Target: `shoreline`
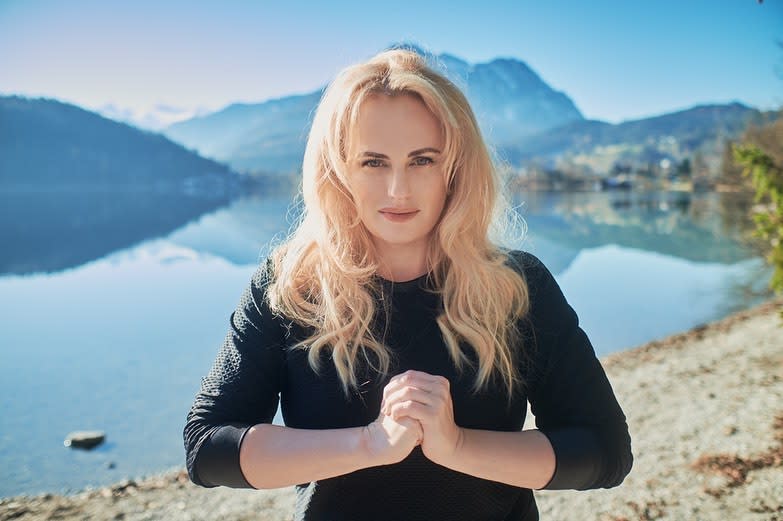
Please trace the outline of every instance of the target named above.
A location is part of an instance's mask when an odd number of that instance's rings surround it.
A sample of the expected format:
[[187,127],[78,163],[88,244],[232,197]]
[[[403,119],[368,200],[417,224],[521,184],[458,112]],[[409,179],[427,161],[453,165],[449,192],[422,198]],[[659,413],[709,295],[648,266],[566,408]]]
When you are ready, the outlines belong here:
[[[783,321],[779,312],[783,307],[783,299],[777,298],[711,323],[600,358],[628,420],[635,460],[633,469],[620,488],[584,492],[568,491],[536,491],[536,498],[542,519],[594,519],[602,521],[628,521],[632,519],[783,519],[783,506],[780,499],[783,480]],[[292,518],[294,499],[293,487],[270,490],[205,489],[191,484],[183,467],[66,495],[46,494],[13,496],[0,499],[0,520],[89,519],[147,520],[152,519],[257,519],[274,521]]]

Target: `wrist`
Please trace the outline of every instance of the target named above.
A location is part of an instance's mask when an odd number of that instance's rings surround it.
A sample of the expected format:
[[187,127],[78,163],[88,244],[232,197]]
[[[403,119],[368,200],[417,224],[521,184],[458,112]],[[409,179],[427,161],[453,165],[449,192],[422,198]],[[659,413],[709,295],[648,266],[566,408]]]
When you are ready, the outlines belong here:
[[458,435],[454,450],[452,454],[454,459],[459,459],[462,451],[463,451],[465,443],[465,439],[467,435],[467,430],[461,427],[457,427],[457,431]]
[[372,423],[359,428],[359,450],[362,460],[364,463],[363,467],[368,467],[386,464],[381,459],[380,455],[377,450],[373,445],[373,435],[372,430],[376,424]]
[[467,429],[457,426],[455,440],[450,452],[444,453],[435,463],[448,468],[454,468],[456,462],[460,461],[462,452],[464,449],[466,434]]

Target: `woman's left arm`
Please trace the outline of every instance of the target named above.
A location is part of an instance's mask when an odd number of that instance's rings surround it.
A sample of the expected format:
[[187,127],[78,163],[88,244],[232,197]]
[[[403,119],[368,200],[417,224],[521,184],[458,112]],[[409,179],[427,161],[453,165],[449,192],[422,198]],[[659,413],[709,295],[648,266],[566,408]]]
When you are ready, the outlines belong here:
[[542,488],[549,489],[585,489],[608,488],[618,486],[631,470],[633,459],[630,436],[626,419],[603,369],[586,334],[580,326],[577,315],[565,298],[559,286],[550,272],[538,259],[529,255],[527,274],[531,289],[531,306],[530,319],[535,342],[536,373],[531,375],[529,398],[538,429],[548,438],[556,456],[556,466],[552,479]]
[[576,314],[567,302],[552,275],[537,258],[529,255],[525,262],[531,298],[530,325],[535,346],[529,346],[534,362],[528,383],[529,397],[538,429],[518,432],[493,431],[461,428],[455,424],[448,379],[415,371],[394,376],[384,391],[383,411],[395,417],[409,416],[420,421],[423,431],[422,451],[434,462],[451,469],[478,477],[522,487],[540,489],[580,489],[609,488],[619,485],[630,471],[633,459],[626,420],[603,370],[585,333],[579,326]]

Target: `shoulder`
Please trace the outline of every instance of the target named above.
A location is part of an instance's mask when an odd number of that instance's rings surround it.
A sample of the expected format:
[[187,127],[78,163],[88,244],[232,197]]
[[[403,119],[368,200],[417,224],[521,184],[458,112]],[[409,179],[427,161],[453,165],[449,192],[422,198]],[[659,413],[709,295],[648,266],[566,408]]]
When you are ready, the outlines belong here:
[[268,301],[268,291],[276,279],[273,260],[270,256],[261,260],[254,271],[250,279],[249,290],[252,294],[259,302],[264,301]]
[[541,328],[549,328],[558,329],[562,320],[573,313],[555,277],[540,259],[529,252],[518,250],[506,251],[508,258],[507,264],[520,274],[526,283],[529,306],[528,318]]
[[253,286],[262,289],[269,285],[273,278],[273,264],[271,256],[260,261],[253,274],[251,280]]
[[254,311],[253,315],[260,315],[265,321],[280,318],[277,313],[272,311],[269,292],[270,286],[274,279],[273,272],[273,262],[268,258],[261,261],[253,272],[249,283],[246,288],[242,297],[242,302],[248,311]]
[[521,250],[506,250],[504,252],[507,257],[506,264],[513,269],[524,279],[532,291],[546,285],[552,277],[551,273],[540,259],[531,253]]
[[503,253],[507,256],[509,265],[514,268],[520,271],[540,269],[539,268],[544,266],[541,260],[531,253],[521,250],[504,250]]

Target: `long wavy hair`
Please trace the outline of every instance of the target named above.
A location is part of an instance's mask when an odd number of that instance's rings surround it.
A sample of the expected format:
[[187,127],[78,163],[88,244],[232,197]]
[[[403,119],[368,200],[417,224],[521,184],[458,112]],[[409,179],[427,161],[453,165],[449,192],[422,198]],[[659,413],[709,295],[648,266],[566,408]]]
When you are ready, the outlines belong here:
[[473,349],[478,362],[472,391],[479,392],[499,376],[510,401],[516,387],[523,383],[517,367],[518,356],[525,353],[515,324],[528,310],[528,289],[523,277],[507,265],[506,250],[492,241],[494,226],[502,223],[507,211],[498,174],[467,99],[452,82],[429,66],[424,58],[411,50],[386,50],[367,61],[342,70],[324,92],[314,116],[303,161],[302,193],[304,208],[300,221],[291,235],[271,252],[273,274],[267,290],[270,306],[276,312],[306,327],[313,333],[293,347],[308,350],[309,365],[318,372],[321,350],[331,349],[331,357],[346,394],[358,389],[357,372],[361,363],[385,375],[389,371],[392,355],[372,327],[377,310],[375,301],[382,287],[375,275],[380,263],[369,231],[362,225],[348,181],[348,152],[362,102],[372,95],[409,95],[420,99],[441,123],[445,139],[444,163],[447,191],[445,207],[432,235],[427,256],[430,281],[441,295],[443,310],[436,320],[454,365],[461,372],[474,364],[462,349]]

